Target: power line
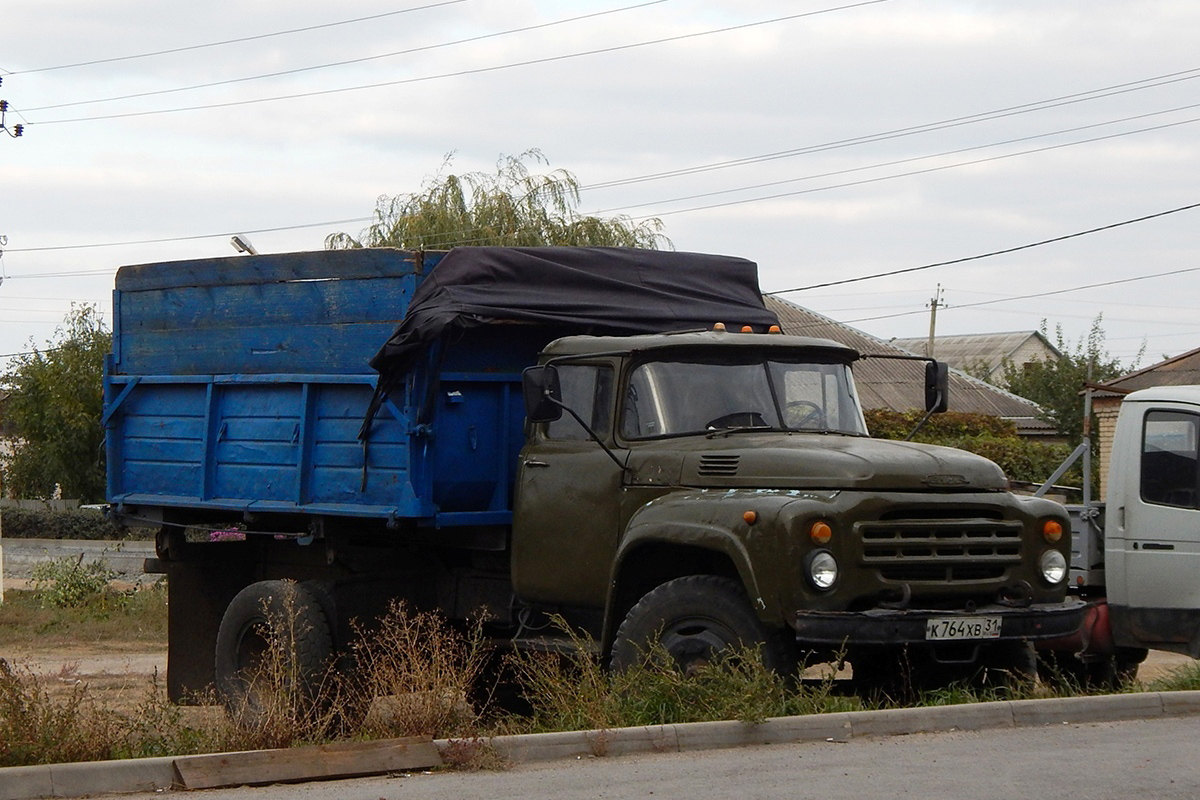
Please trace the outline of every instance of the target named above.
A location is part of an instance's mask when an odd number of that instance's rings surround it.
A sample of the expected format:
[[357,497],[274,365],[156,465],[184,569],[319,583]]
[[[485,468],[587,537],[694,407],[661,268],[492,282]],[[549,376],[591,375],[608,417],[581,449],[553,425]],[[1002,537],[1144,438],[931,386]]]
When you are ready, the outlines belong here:
[[422,52],[514,34],[552,27],[569,23],[642,8],[663,3],[669,0],[649,0],[637,4],[533,25],[387,53],[256,75],[173,88],[50,105],[22,109],[26,112],[34,112],[170,94],[296,74],[335,67],[357,64],[381,59]]
[[[879,169],[1040,139],[1169,114],[1200,107],[1200,102],[1182,106],[1095,123],[945,151],[794,178],[790,178],[756,184],[598,210],[593,214],[602,214],[638,208],[712,197]],[[865,182],[884,180],[980,163],[1086,143],[1200,121],[1200,117],[1165,125],[1127,131],[1116,134],[1002,155],[914,172],[902,173]],[[819,191],[856,185],[863,181],[824,187],[807,191]],[[761,198],[753,198],[742,202],[753,202]],[[704,209],[722,206],[701,206]],[[681,213],[666,211],[659,214]],[[772,197],[791,196],[787,194]]]
[[[983,259],[1033,248],[1142,222],[1193,209],[1200,208],[1200,202],[1179,207],[1089,229],[1017,246],[975,255],[913,267],[800,287],[763,293],[767,295],[775,295],[821,288],[904,274]],[[1200,267],[1183,270],[1080,287],[1070,291],[1127,282],[1149,278],[1200,270]],[[986,301],[975,305],[985,305],[995,301]],[[1010,299],[1026,299],[1022,297]],[[1029,295],[1031,297],[1044,295]]]
[[[1084,285],[1062,289],[965,304],[958,304],[949,307],[955,309],[972,308],[1006,302],[1038,298],[1095,288],[1099,288],[1151,279],[1200,271],[1200,267],[1193,267],[1134,277]],[[893,314],[848,320],[847,323],[853,323],[901,317],[924,313],[924,309]],[[1200,206],[1196,204],[1193,208]]]
[[[667,211],[635,218],[642,219],[655,218],[715,209],[798,196],[836,189],[867,185],[905,177],[927,174],[1002,160],[1112,139],[1200,122],[1200,117],[1186,120],[1064,143],[956,163],[878,177],[768,195]],[[821,285],[838,285],[833,283]]]
[[133,112],[30,122],[29,125],[48,125],[132,118],[171,113],[236,107],[283,100],[293,100],[402,85],[407,85],[454,77],[460,77],[557,62],[596,55],[607,54],[736,31],[892,1],[890,0],[862,0],[854,3],[749,23],[627,44],[490,66],[368,84],[243,100]]
[[[375,217],[359,217],[346,219],[247,230],[243,229],[214,233],[152,239],[99,243],[21,248],[8,248],[5,252],[43,252],[129,246],[178,242],[231,236],[238,233],[248,235],[252,234],[269,233],[348,224],[371,222]],[[91,270],[51,275],[30,275],[9,277],[59,277],[110,271],[108,270]]]
[[446,0],[440,2],[362,17],[314,25],[269,33],[136,54],[77,62],[23,70],[5,72],[12,75],[29,74],[134,60],[260,40],[375,20],[407,13],[463,3],[470,0]]
[[[672,211],[661,212],[655,216],[663,216],[773,199],[866,184],[983,163],[1114,138],[1197,122],[1200,118],[1196,118],[1173,123],[1055,145],[958,163],[874,178],[761,197]],[[374,222],[373,216],[250,230],[139,240],[131,240],[114,242],[22,248],[8,248],[7,252],[40,252],[156,244],[230,236],[234,233],[255,234],[359,223]],[[936,263],[893,272],[882,273],[807,286],[774,291],[767,294],[779,294],[823,288],[927,269],[1002,254],[1083,235],[1112,227],[1116,227],[1193,208],[1193,205],[1180,208],[1141,218],[1043,241],[1014,248],[952,261]],[[952,154],[1083,129],[1180,110],[1172,109],[1166,111],[1152,113],[1124,119],[1012,140],[907,159],[790,180],[776,183],[792,182],[876,168]],[[44,277],[63,277],[102,272],[107,270],[93,270],[52,274]],[[623,210],[618,208],[589,212],[593,215]],[[740,189],[726,190],[709,194],[718,194],[744,190],[757,187],[743,187]],[[474,240],[463,239],[458,243],[471,244]]]
[[833,150],[931,132],[1094,100],[1200,78],[1200,68],[1191,69],[1032,102],[929,123],[775,152],[603,182],[582,186],[581,191],[615,187],[668,178],[685,176],[750,164]]

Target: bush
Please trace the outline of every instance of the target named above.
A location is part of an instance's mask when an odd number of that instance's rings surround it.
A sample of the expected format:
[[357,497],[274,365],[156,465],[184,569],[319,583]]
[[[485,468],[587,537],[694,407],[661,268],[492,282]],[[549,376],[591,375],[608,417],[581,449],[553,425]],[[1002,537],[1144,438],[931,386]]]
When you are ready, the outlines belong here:
[[[941,444],[943,440],[985,436],[1012,438],[1017,438],[1017,429],[1014,422],[990,415],[959,412],[948,412],[932,415],[915,437],[915,441]],[[899,412],[881,409],[864,411],[868,429],[875,438],[905,439],[925,414],[920,411]]]
[[99,559],[83,564],[83,553],[78,558],[64,557],[36,564],[31,573],[33,588],[45,606],[77,608],[85,606],[107,591],[108,585],[117,574],[108,568]]
[[[953,447],[975,453],[995,462],[1010,480],[1041,484],[1070,454],[1072,448],[1067,445],[1032,441],[1017,436],[1015,423],[993,416],[955,412],[933,415],[912,441]],[[898,412],[872,409],[864,414],[873,437],[889,439],[905,439],[923,416],[923,412]],[[1076,467],[1061,480],[1067,484],[1078,485],[1081,478]]]
[[2,517],[2,533],[5,538],[33,538],[89,540],[153,539],[153,529],[135,528],[122,529],[113,524],[103,513],[93,510],[57,511],[23,509],[15,507],[5,507],[0,510]]
[[64,698],[55,699],[44,689],[39,678],[29,670],[12,666],[5,659],[0,659],[0,767],[7,766],[95,760],[111,757],[111,744],[115,738],[116,719],[91,704],[85,684],[75,685]]

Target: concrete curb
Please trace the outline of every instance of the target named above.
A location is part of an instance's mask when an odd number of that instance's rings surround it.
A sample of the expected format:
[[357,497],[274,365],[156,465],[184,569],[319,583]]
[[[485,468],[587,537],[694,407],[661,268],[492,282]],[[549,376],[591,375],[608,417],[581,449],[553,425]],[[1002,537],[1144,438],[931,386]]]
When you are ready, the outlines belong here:
[[[496,737],[487,741],[500,755],[516,764],[573,757],[613,756],[634,753],[675,752],[812,741],[847,741],[854,737],[904,735],[909,734],[1102,722],[1182,716],[1200,714],[1200,691],[1124,694],[1090,697],[1013,701],[874,711],[849,712],[769,719],[760,723],[722,721],[621,729]],[[448,742],[438,741],[440,748]]]
[[[773,718],[760,723],[724,721],[603,730],[505,736],[482,740],[501,756],[517,764],[571,758],[616,756],[643,753],[698,751],[756,745],[848,740],[863,737],[1093,723],[1200,715],[1200,691],[1123,694],[1090,697],[1029,700]],[[89,794],[143,792],[172,788],[177,782],[174,757],[6,768],[0,769],[0,800],[30,800],[43,797],[78,797]],[[435,740],[440,751],[452,746],[453,740]]]

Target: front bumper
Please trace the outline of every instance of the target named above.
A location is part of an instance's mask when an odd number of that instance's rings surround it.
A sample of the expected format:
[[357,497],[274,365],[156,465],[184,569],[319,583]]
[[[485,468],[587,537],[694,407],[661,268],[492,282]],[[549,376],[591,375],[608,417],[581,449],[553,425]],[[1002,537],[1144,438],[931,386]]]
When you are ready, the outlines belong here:
[[1062,603],[1031,605],[1017,608],[999,605],[981,606],[969,612],[928,609],[892,609],[878,608],[860,612],[796,611],[792,622],[797,641],[803,644],[818,644],[835,646],[886,645],[940,643],[946,640],[929,640],[925,637],[929,619],[968,619],[982,617],[999,617],[1001,621],[1000,636],[993,638],[964,640],[978,642],[1016,640],[1040,640],[1074,635],[1079,629],[1087,612],[1087,604],[1076,598],[1069,598]]

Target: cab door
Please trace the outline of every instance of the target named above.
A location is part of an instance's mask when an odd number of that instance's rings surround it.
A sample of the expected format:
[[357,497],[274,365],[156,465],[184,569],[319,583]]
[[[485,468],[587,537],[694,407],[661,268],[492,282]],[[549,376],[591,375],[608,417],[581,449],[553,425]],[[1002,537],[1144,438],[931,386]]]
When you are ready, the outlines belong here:
[[[607,597],[608,581],[618,542],[623,471],[572,415],[566,413],[557,421],[534,425],[519,460],[514,508],[512,551],[512,575],[516,592],[523,599],[567,605],[602,607]],[[564,364],[557,366],[564,403],[579,415],[623,464],[628,451],[612,448],[614,370],[611,364]]]
[[1113,448],[1124,446],[1133,458],[1114,460],[1114,468],[1121,471],[1109,479],[1118,481],[1121,491],[1110,494],[1106,526],[1106,569],[1115,630],[1119,644],[1185,652],[1200,658],[1200,414],[1191,410],[1169,407],[1145,409],[1137,442],[1131,434]]

